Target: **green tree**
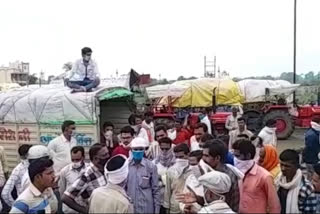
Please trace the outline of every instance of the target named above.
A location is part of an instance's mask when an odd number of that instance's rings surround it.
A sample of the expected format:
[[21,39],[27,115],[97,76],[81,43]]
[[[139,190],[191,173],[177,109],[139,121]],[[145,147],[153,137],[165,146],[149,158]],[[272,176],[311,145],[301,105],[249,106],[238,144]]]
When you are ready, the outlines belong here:
[[33,74],[28,76],[28,80],[29,84],[36,84],[38,80],[38,76],[37,78],[35,73]]

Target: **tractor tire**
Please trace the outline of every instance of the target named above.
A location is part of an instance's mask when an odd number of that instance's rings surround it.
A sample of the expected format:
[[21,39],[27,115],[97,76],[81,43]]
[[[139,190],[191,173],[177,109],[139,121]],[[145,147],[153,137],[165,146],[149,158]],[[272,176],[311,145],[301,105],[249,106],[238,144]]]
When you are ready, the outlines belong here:
[[[267,121],[271,119],[273,119],[277,121],[277,139],[281,140],[285,140],[289,138],[292,134],[293,133],[295,128],[293,119],[292,118],[289,113],[289,112],[278,110],[273,110],[275,111],[271,111],[265,115],[263,119],[263,123],[266,124]],[[280,127],[280,131],[278,130]]]
[[247,129],[254,133],[258,133],[261,129],[262,127],[262,122],[261,118],[262,118],[261,114],[257,111],[249,110],[251,111],[248,111],[244,112],[243,116],[246,120],[247,125]]

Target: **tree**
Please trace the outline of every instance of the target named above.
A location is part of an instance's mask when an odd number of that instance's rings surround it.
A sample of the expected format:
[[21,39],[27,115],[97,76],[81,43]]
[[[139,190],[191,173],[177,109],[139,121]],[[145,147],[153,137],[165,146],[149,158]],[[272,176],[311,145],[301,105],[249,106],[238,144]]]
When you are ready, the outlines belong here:
[[179,76],[177,79],[178,81],[185,80],[187,79],[183,76]]
[[48,84],[50,84],[50,82],[56,77],[54,75],[50,75],[48,78]]
[[35,73],[33,74],[28,76],[28,80],[29,84],[36,84],[38,80],[38,76],[37,78]]
[[73,65],[72,62],[68,62],[64,64],[62,68],[66,71],[64,72],[67,72],[71,70]]

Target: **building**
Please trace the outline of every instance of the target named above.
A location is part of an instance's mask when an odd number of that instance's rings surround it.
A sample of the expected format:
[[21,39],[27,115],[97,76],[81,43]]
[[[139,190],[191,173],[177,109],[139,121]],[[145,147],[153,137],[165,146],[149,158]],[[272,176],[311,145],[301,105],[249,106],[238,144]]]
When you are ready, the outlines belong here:
[[29,63],[22,62],[18,61],[15,62],[11,63],[10,62],[8,67],[4,66],[1,66],[0,69],[0,83],[17,83],[20,85],[26,85],[28,84],[29,70]]

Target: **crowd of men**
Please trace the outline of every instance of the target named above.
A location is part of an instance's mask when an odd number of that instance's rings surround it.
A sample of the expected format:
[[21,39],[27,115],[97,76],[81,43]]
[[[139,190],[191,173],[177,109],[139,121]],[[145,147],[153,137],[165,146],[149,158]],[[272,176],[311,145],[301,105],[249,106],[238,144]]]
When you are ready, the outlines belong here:
[[192,127],[186,120],[176,120],[174,126],[164,124],[154,125],[152,113],[148,112],[143,115],[134,114],[130,116],[127,126],[121,128],[120,133],[116,134],[112,122],[106,122],[103,126],[99,143],[92,145],[89,149],[87,161],[85,148],[76,145],[75,137],[76,125],[74,121],[65,121],[62,126],[62,134],[47,145],[21,145],[18,150],[21,162],[15,167],[9,176],[5,153],[0,146],[0,181],[3,212],[19,213],[184,213],[320,213],[320,189],[319,138],[320,128],[319,121],[313,121],[310,128],[306,133],[306,147],[302,158],[307,165],[307,174],[300,169],[301,160],[298,151],[287,149],[278,156],[275,128],[275,121],[270,120],[257,136],[246,129],[246,121],[235,108],[227,121],[226,127],[229,131],[229,136],[214,136],[212,128],[201,122],[207,117],[205,113],[199,117],[199,123]]

